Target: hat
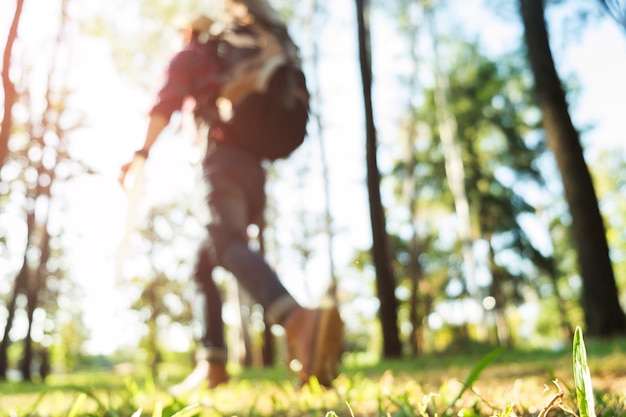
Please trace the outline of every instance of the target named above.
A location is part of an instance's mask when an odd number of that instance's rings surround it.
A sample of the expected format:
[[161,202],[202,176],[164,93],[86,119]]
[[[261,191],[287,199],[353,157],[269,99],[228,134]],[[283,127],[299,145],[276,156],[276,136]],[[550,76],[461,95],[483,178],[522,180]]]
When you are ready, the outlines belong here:
[[215,21],[203,14],[197,14],[186,17],[180,20],[177,26],[181,29],[190,29],[195,32],[206,32],[210,29],[214,22]]

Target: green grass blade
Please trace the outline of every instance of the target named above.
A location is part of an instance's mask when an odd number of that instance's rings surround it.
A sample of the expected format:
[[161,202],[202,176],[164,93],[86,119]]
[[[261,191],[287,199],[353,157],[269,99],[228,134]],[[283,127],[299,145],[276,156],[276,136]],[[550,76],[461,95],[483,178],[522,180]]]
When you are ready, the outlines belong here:
[[200,411],[204,408],[202,405],[198,404],[193,404],[184,408],[173,415],[172,417],[191,417],[196,415],[200,413]]
[[49,391],[45,391],[41,393],[36,400],[31,406],[30,411],[25,414],[27,416],[33,415],[36,409],[42,401],[45,396],[49,393]]
[[76,399],[72,405],[70,410],[68,414],[68,417],[76,417],[84,404],[87,398],[87,394],[83,393],[81,393]]
[[163,413],[163,405],[160,401],[156,403],[156,404],[152,414],[152,417],[162,417]]
[[450,416],[450,411],[454,406],[461,398],[465,391],[471,388],[473,384],[477,381],[480,375],[484,370],[488,366],[504,351],[505,347],[498,347],[490,352],[481,359],[476,366],[472,369],[470,373],[463,383],[463,387],[457,396],[448,406],[443,416]]
[[580,414],[581,417],[596,417],[595,410],[594,399],[589,368],[587,362],[585,346],[581,329],[577,326],[574,336],[573,347],[573,367],[575,384]]
[[[93,388],[87,387],[72,386],[71,390],[76,392],[80,394],[84,394],[86,397],[91,399],[96,402],[98,408],[100,412],[104,412],[109,417],[120,417],[119,413],[114,409],[106,405],[96,394]],[[111,395],[111,393],[108,394]]]

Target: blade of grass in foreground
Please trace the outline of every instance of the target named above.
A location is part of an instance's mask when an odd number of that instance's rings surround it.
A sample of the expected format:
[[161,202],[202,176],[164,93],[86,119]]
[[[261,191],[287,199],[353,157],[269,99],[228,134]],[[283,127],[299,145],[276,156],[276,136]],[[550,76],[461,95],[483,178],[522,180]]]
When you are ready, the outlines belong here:
[[493,350],[483,357],[473,369],[463,383],[463,387],[457,396],[448,406],[443,416],[450,416],[450,413],[455,404],[458,402],[466,390],[472,387],[472,386],[478,379],[480,375],[485,368],[490,364],[502,353],[505,348],[504,347],[500,347]]
[[77,417],[80,410],[85,402],[87,398],[87,394],[83,393],[80,393],[80,394],[76,399],[72,405],[70,410],[68,414],[68,417]]
[[[41,393],[36,400],[32,405],[30,411],[26,413],[27,416],[32,415],[33,415],[35,411],[39,405],[42,401],[45,396],[49,393],[49,391],[45,391]],[[13,414],[8,414],[11,415]]]
[[198,404],[193,404],[184,408],[173,415],[172,417],[189,417],[197,415],[204,407],[202,405]]
[[586,357],[586,351],[581,328],[577,326],[575,331],[573,345],[573,368],[576,391],[580,413],[580,417],[596,417],[595,410],[594,399],[589,368]]

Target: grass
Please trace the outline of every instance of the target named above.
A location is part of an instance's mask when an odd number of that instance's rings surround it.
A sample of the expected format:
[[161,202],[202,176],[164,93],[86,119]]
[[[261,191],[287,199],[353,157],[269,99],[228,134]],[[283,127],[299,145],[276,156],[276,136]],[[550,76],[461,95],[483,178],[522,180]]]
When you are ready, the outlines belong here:
[[[201,389],[176,399],[167,394],[167,387],[182,377],[187,370],[171,365],[157,378],[137,374],[121,376],[110,371],[84,372],[68,375],[55,375],[45,384],[0,383],[0,417],[48,416],[52,417],[117,416],[185,417],[190,416],[346,416],[432,417],[513,416],[626,416],[626,340],[589,341],[585,347],[581,332],[574,341],[574,349],[563,352],[506,350],[479,350],[451,355],[431,355],[395,361],[368,362],[355,355],[345,358],[341,375],[329,391],[313,382],[299,391],[294,388],[294,380],[285,367],[246,370],[236,375],[229,384],[212,391]],[[585,378],[585,366],[590,372]]]

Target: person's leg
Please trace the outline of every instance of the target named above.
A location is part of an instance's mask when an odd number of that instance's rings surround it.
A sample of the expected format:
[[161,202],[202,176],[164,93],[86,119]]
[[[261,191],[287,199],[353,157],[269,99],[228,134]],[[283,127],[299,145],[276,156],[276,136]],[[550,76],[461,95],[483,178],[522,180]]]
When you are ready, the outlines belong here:
[[[337,309],[306,309],[300,306],[284,287],[276,274],[269,266],[261,254],[250,249],[247,241],[234,229],[229,231],[226,225],[235,223],[221,223],[210,225],[209,231],[215,240],[219,255],[220,264],[230,271],[238,281],[264,308],[270,322],[281,325],[285,328],[292,369],[299,373],[301,384],[307,383],[310,377],[315,376],[322,385],[330,386],[333,379],[337,376],[343,341],[343,325]],[[237,210],[241,205],[231,188],[231,195],[227,198],[223,196],[212,205],[213,209],[222,212],[222,220],[227,218],[231,221],[244,219],[246,212]]]
[[268,264],[262,254],[248,246],[247,227],[258,219],[263,210],[265,198],[264,189],[264,175],[261,169],[239,165],[237,168],[243,171],[247,168],[253,171],[243,178],[233,178],[229,173],[213,170],[206,175],[209,189],[207,200],[210,216],[208,230],[219,264],[231,272],[242,287],[246,289],[258,303],[262,305],[273,322],[278,322],[292,309],[299,305],[288,292],[276,274]]
[[301,364],[298,370],[301,382],[306,384],[311,376],[315,376],[321,384],[329,386],[337,375],[343,341],[343,325],[337,308],[325,309],[306,309],[300,306],[285,288],[276,274],[267,263],[261,253],[251,250],[248,244],[246,231],[249,224],[253,223],[262,213],[265,201],[264,186],[264,174],[260,166],[241,164],[233,164],[236,168],[236,172],[219,172],[215,169],[207,169],[206,174],[209,191],[207,198],[211,216],[209,231],[220,265],[229,270],[243,287],[263,306],[266,316],[273,323],[285,327],[289,354]]
[[[209,243],[205,242],[199,249],[194,272],[194,277],[199,293],[199,302],[202,306],[204,334],[202,340],[203,346],[209,350],[225,352],[226,350],[222,317],[222,299],[220,291],[216,285],[212,278],[212,272],[214,268],[214,263],[211,259]],[[224,356],[220,353],[217,353],[218,356]]]
[[196,352],[196,364],[194,370],[180,383],[171,388],[170,392],[175,395],[194,389],[206,381],[210,389],[228,381],[229,377],[226,370],[227,358],[227,352],[224,335],[224,327],[222,319],[222,299],[220,291],[212,278],[212,272],[215,266],[214,257],[211,252],[210,243],[208,239],[199,247],[193,273],[194,279],[198,292],[196,299],[196,310],[199,314],[204,333],[201,341],[203,347]]
[[210,242],[206,241],[200,248],[194,272],[194,276],[199,292],[199,301],[202,305],[203,314],[204,334],[202,341],[204,349],[197,353],[197,362],[207,361],[208,365],[208,385],[212,388],[229,380],[226,372],[227,352],[224,335],[224,326],[222,316],[222,308],[223,304],[220,290],[215,283],[212,277],[212,272],[215,266],[214,256],[210,247]]

